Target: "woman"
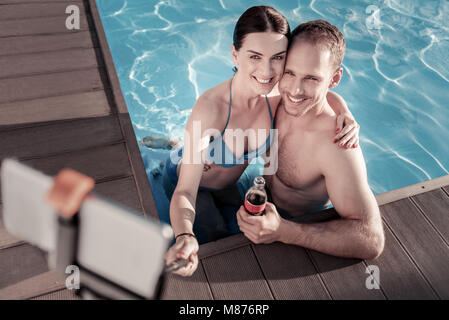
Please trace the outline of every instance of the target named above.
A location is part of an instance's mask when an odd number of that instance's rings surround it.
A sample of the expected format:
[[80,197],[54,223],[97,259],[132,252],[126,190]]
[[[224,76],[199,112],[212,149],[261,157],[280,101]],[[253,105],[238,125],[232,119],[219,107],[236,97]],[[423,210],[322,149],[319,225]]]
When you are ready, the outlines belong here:
[[[188,277],[197,269],[199,244],[196,238],[205,224],[201,221],[195,221],[195,216],[217,217],[220,213],[210,212],[211,205],[198,215],[197,197],[201,197],[204,202],[213,202],[213,197],[207,191],[221,190],[235,184],[248,165],[248,161],[256,155],[263,154],[269,147],[274,116],[280,100],[280,96],[269,92],[276,92],[275,87],[283,75],[290,33],[290,28],[286,18],[270,6],[255,6],[245,11],[236,24],[231,52],[233,61],[236,66],[234,77],[203,93],[196,102],[186,128],[183,149],[175,151],[167,161],[164,175],[166,192],[170,198],[172,192],[170,207],[170,218],[176,241],[166,254],[167,264],[178,258],[189,259],[188,264],[175,273]],[[357,141],[358,126],[353,120],[342,99],[333,92],[327,95],[329,103],[337,114],[347,114],[338,118],[337,133],[341,128],[343,121],[351,122],[335,138],[342,138],[343,146],[354,146]],[[265,128],[266,135],[257,140],[256,135],[249,135],[242,145],[234,147],[244,132],[257,131]],[[220,223],[212,220],[212,225],[218,230]]]

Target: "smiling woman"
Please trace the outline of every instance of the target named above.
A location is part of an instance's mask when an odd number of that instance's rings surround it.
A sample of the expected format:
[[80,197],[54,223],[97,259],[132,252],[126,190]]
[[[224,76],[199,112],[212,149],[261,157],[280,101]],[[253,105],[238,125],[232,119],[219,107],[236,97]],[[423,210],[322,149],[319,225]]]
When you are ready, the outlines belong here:
[[[263,6],[256,6],[248,9],[244,12],[237,22],[235,27],[233,36],[232,55],[233,61],[236,66],[235,71],[240,67],[245,68],[240,72],[249,74],[251,78],[248,84],[255,87],[252,89],[261,94],[268,94],[279,80],[282,75],[284,66],[288,43],[290,39],[290,27],[285,17],[271,7]],[[266,45],[271,43],[271,47]],[[245,78],[244,81],[249,80]]]
[[[241,85],[237,81],[243,81],[250,85],[253,91],[261,95],[266,95],[270,93],[274,86],[280,79],[282,75],[287,51],[288,38],[283,35],[275,32],[257,32],[246,35],[244,43],[238,50],[234,44],[232,47],[232,57],[235,65],[240,72],[244,74],[248,74],[250,78],[244,78],[240,77],[235,79],[236,85]],[[271,43],[271,47],[264,48],[267,43]]]

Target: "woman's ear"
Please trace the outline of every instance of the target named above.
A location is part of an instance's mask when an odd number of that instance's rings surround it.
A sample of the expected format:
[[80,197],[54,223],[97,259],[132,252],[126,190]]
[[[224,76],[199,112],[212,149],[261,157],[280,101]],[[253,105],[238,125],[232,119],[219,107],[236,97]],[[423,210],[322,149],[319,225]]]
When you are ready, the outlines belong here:
[[231,47],[231,53],[234,64],[234,65],[238,67],[238,62],[237,53],[238,53],[236,49],[235,48],[234,44],[232,44]]
[[335,72],[333,76],[329,85],[329,89],[331,89],[337,86],[341,80],[343,72],[343,70],[340,66]]

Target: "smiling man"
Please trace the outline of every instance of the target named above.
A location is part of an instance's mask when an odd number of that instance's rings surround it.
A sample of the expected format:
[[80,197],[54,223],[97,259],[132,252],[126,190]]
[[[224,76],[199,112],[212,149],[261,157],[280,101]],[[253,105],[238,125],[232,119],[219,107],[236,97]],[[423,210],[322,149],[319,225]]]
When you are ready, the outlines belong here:
[[[341,149],[331,141],[335,133],[336,116],[326,99],[328,90],[337,86],[342,76],[341,65],[345,49],[345,39],[337,28],[323,19],[300,24],[293,32],[284,74],[279,84],[282,101],[275,118],[279,141],[278,156],[278,170],[274,175],[266,176],[269,198],[275,205],[269,202],[263,216],[250,216],[242,206],[236,215],[240,229],[254,243],[268,243],[279,241],[312,249],[336,256],[366,259],[376,259],[381,253],[384,246],[384,234],[378,206],[367,180],[366,167],[360,148]],[[321,210],[327,207],[331,202],[342,219],[310,224],[298,223],[291,221],[305,214]]]

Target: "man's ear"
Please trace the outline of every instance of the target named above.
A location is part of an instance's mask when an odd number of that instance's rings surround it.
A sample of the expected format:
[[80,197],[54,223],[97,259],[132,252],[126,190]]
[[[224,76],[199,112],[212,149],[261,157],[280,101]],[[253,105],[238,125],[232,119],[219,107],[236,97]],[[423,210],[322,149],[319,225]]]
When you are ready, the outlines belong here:
[[335,72],[331,80],[331,83],[329,85],[329,89],[335,88],[339,83],[341,80],[343,74],[343,70],[340,66]]
[[238,66],[237,51],[235,48],[234,44],[232,44],[231,47],[231,53],[233,61],[235,66]]

